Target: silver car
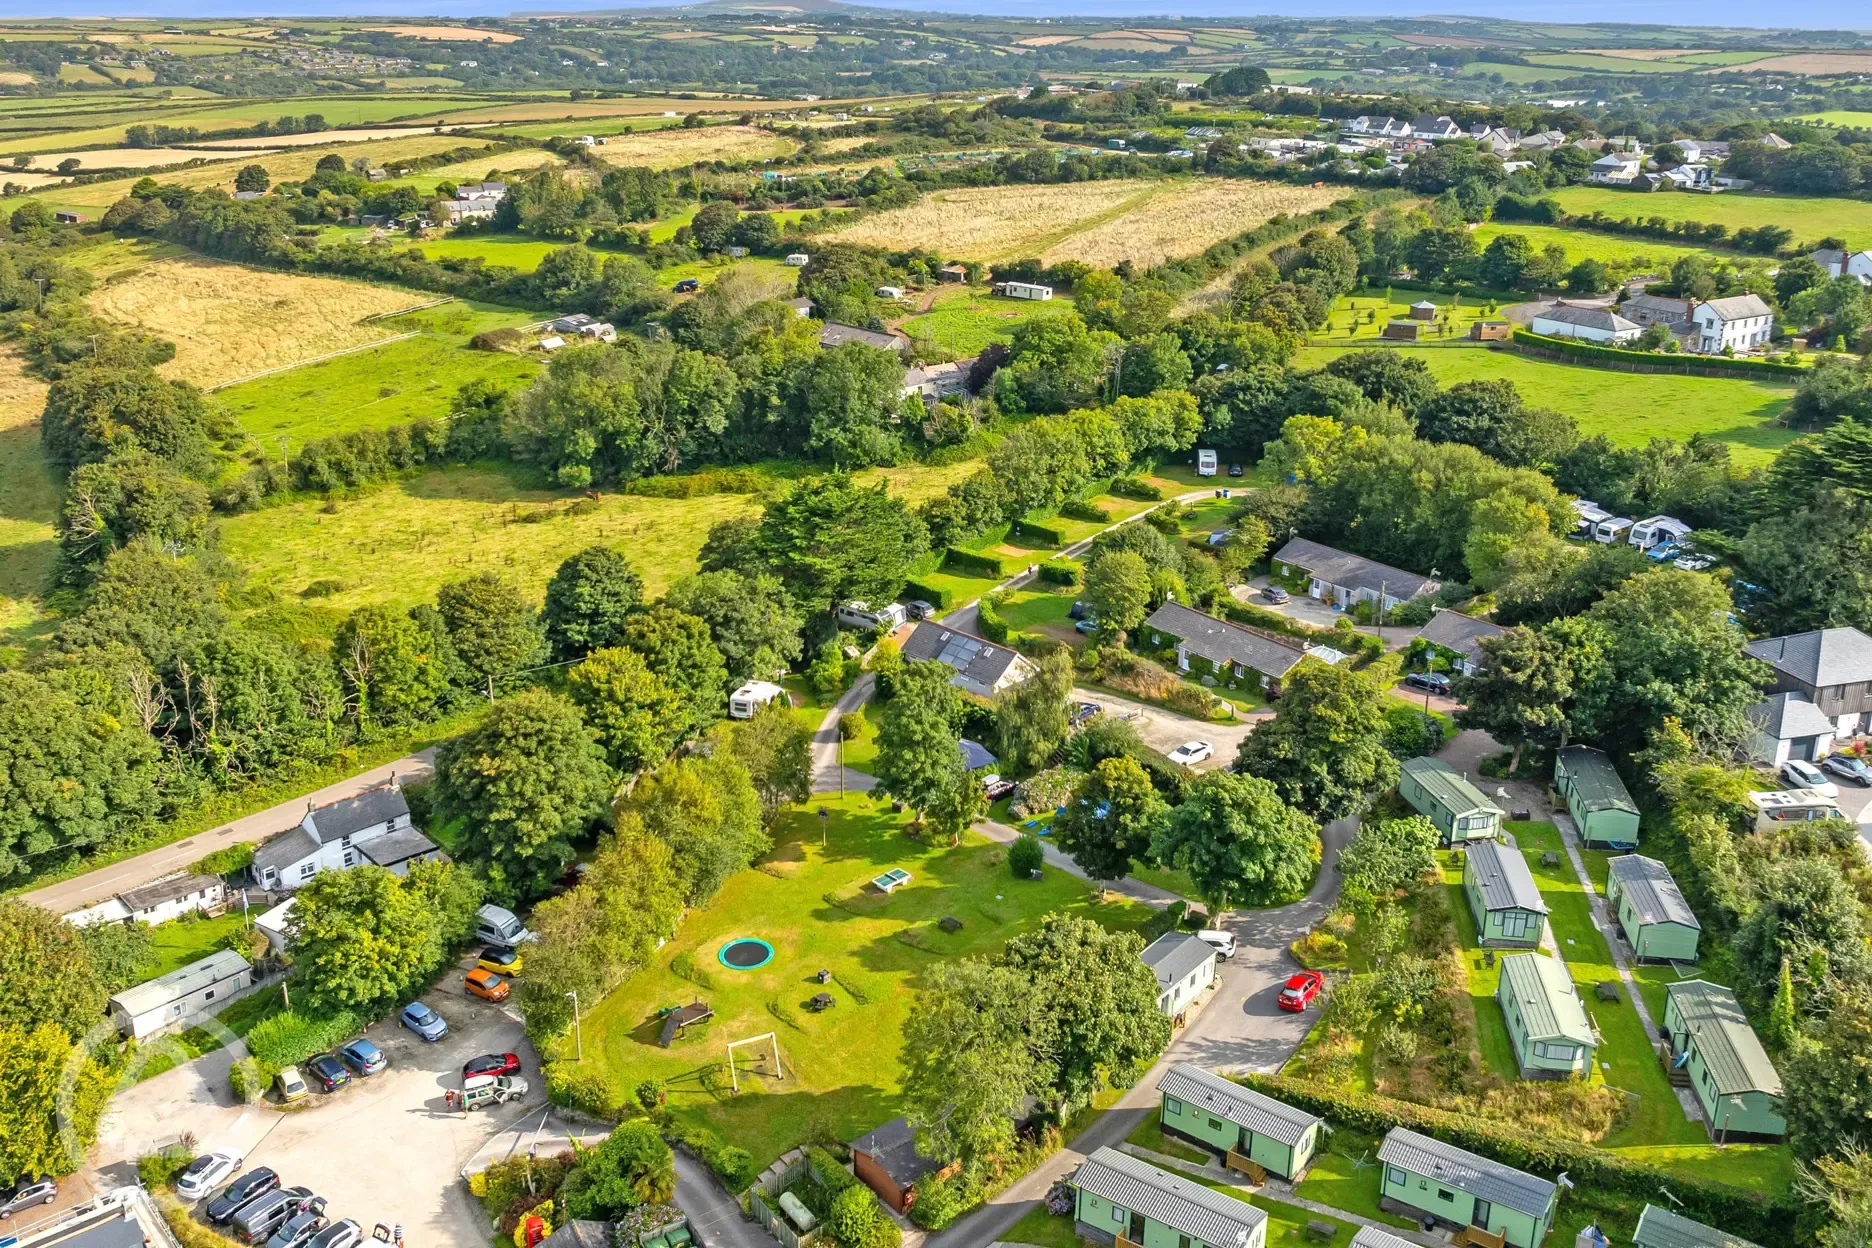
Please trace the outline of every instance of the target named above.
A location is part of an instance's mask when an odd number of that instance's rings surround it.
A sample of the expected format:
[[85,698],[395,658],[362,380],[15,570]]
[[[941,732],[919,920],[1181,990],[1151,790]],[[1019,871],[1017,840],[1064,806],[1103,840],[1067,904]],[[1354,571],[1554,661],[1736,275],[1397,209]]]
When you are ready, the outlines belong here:
[[216,1152],[197,1157],[175,1180],[176,1192],[186,1201],[198,1200],[206,1195],[241,1169],[244,1159],[229,1154]]
[[1865,760],[1853,755],[1843,754],[1833,754],[1824,759],[1820,765],[1823,771],[1863,786],[1872,786],[1872,767]]

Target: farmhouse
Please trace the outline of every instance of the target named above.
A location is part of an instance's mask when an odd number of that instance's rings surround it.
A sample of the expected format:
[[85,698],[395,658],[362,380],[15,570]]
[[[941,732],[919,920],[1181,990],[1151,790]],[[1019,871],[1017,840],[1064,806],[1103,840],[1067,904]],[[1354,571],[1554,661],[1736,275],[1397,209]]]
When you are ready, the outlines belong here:
[[1377,1156],[1385,1167],[1379,1207],[1462,1229],[1471,1227],[1502,1236],[1505,1244],[1521,1248],[1534,1248],[1552,1225],[1559,1190],[1554,1183],[1399,1126],[1387,1133]]
[[1160,936],[1141,952],[1140,958],[1155,974],[1159,988],[1158,1009],[1174,1022],[1180,1020],[1188,1007],[1214,980],[1217,955],[1214,948],[1191,933],[1173,931]]
[[1454,843],[1491,840],[1500,834],[1503,812],[1461,774],[1441,761],[1430,757],[1408,759],[1403,765],[1398,792],[1417,810],[1428,817],[1440,831],[1442,844],[1447,847]]
[[1560,301],[1534,317],[1529,328],[1536,334],[1574,339],[1601,344],[1617,344],[1634,340],[1643,333],[1642,327],[1606,307],[1577,305]]
[[152,1035],[185,1029],[201,1016],[230,1002],[252,984],[251,966],[243,956],[230,950],[221,950],[186,966],[110,996],[107,1011],[123,1036],[140,1041]]
[[927,1177],[934,1181],[954,1172],[959,1162],[946,1167],[917,1151],[914,1132],[905,1117],[899,1116],[859,1138],[851,1144],[854,1174],[897,1213],[906,1213],[916,1201],[916,1184]]
[[1641,1214],[1632,1238],[1633,1248],[1759,1248],[1755,1244],[1732,1234],[1689,1219],[1668,1209],[1647,1203]]
[[1747,644],[1749,654],[1770,664],[1776,674],[1768,692],[1801,695],[1834,724],[1834,736],[1843,739],[1872,729],[1872,638],[1854,628],[1840,627],[1764,639]]
[[859,343],[876,349],[893,351],[900,354],[909,348],[909,340],[902,335],[891,333],[882,333],[835,322],[826,322],[820,334],[820,346],[828,349],[848,343]]
[[1472,675],[1479,669],[1483,656],[1480,643],[1485,639],[1501,635],[1504,630],[1498,625],[1448,609],[1439,609],[1418,634],[1433,650],[1448,659],[1454,669],[1462,675]]
[[1863,250],[1851,253],[1835,249],[1820,249],[1808,255],[1829,277],[1854,276],[1863,284],[1872,286],[1872,250]]
[[219,913],[226,903],[227,890],[222,880],[217,876],[181,873],[124,892],[105,901],[64,915],[65,921],[79,927],[106,922],[135,922],[154,925],[194,912]]
[[1787,1128],[1781,1112],[1782,1082],[1731,990],[1700,979],[1666,985],[1667,998],[1662,1026],[1669,1040],[1673,1081],[1686,1078],[1701,1107],[1711,1139],[1723,1144],[1734,1139],[1780,1139]]
[[1477,927],[1479,942],[1485,946],[1533,947],[1540,939],[1548,912],[1523,854],[1517,849],[1492,840],[1471,841],[1466,850],[1463,877],[1464,891]]
[[1689,321],[1691,312],[1695,305],[1695,300],[1641,294],[1627,300],[1620,306],[1620,313],[1634,323],[1643,326],[1658,324],[1673,326]]
[[1163,1130],[1225,1154],[1233,1168],[1247,1169],[1243,1162],[1290,1181],[1300,1181],[1318,1148],[1326,1126],[1321,1118],[1254,1091],[1194,1064],[1180,1062],[1164,1075],[1157,1086],[1162,1096],[1160,1119]]
[[1598,1038],[1588,1019],[1564,964],[1540,953],[1518,953],[1502,957],[1496,1000],[1502,1010],[1523,1079],[1551,1079],[1589,1075]]
[[921,621],[898,629],[893,635],[905,661],[936,659],[951,666],[956,672],[950,683],[970,693],[987,698],[1024,681],[1037,671],[1035,665],[1016,650],[935,621]]
[[1660,861],[1632,853],[1609,860],[1606,900],[1635,956],[1641,961],[1697,961],[1700,924],[1666,866]]
[[1268,1214],[1256,1207],[1189,1178],[1173,1174],[1111,1148],[1102,1146],[1081,1163],[1068,1182],[1075,1192],[1075,1228],[1082,1237],[1121,1248],[1266,1248]]
[[250,871],[259,886],[270,890],[298,888],[323,869],[347,869],[366,861],[403,876],[415,861],[442,859],[443,851],[411,824],[409,807],[394,780],[348,799],[309,809],[299,825],[264,842],[256,851]]
[[1589,846],[1635,847],[1639,840],[1639,812],[1608,756],[1600,750],[1581,746],[1565,746],[1556,752],[1554,771],[1555,788],[1562,795],[1583,842]]
[[975,359],[971,358],[952,362],[940,362],[907,368],[900,390],[901,396],[919,395],[931,408],[942,399],[966,393],[968,376]]
[[1699,332],[1692,348],[1704,354],[1718,354],[1726,348],[1739,352],[1766,343],[1772,334],[1773,311],[1759,295],[1747,294],[1725,298],[1706,300],[1697,306],[1691,317]]
[[1379,603],[1385,610],[1441,588],[1441,582],[1301,538],[1290,539],[1272,558],[1276,575],[1288,576],[1300,570],[1310,577],[1309,595],[1332,605],[1347,607],[1361,601]]
[[1153,645],[1175,644],[1178,670],[1212,678],[1231,687],[1242,681],[1277,695],[1281,680],[1307,656],[1301,648],[1168,600],[1145,621],[1143,626]]

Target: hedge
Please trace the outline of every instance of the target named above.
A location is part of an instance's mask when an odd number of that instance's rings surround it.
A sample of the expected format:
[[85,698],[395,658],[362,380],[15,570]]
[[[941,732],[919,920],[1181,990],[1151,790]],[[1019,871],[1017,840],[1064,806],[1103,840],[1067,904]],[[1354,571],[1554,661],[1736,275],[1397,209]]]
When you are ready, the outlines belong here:
[[1112,517],[1107,510],[1086,500],[1075,500],[1067,503],[1061,508],[1060,514],[1066,518],[1096,523],[1109,523]]
[[1164,492],[1161,487],[1137,477],[1121,477],[1114,480],[1109,488],[1111,494],[1143,501],[1161,501],[1164,497]]
[[1536,334],[1517,327],[1513,333],[1512,346],[1556,353],[1584,361],[1633,366],[1639,370],[1666,373],[1690,373],[1701,370],[1799,378],[1813,375],[1807,366],[1773,363],[1761,360],[1703,355],[1666,355],[1660,353],[1629,351]]
[[919,580],[909,580],[905,582],[902,595],[905,599],[926,601],[940,610],[947,610],[951,604],[951,592]]
[[951,546],[945,553],[943,568],[961,575],[993,577],[998,580],[1004,579],[1010,575],[1004,561],[998,557]]
[[978,629],[983,638],[1002,645],[1011,645],[1008,625],[998,612],[998,605],[994,595],[982,597],[977,606]]
[[1798,1208],[1790,1198],[1771,1200],[1743,1190],[1630,1159],[1596,1147],[1422,1105],[1359,1092],[1337,1090],[1287,1076],[1250,1074],[1238,1077],[1238,1082],[1293,1106],[1370,1135],[1381,1136],[1395,1127],[1404,1127],[1518,1168],[1547,1173],[1566,1172],[1574,1182],[1648,1200],[1666,1186],[1679,1200],[1680,1213],[1771,1248],[1792,1247]]
[[1039,566],[1038,577],[1041,581],[1058,585],[1073,586],[1079,583],[1081,571],[1079,565],[1069,560],[1057,559],[1044,562]]
[[1010,536],[1023,538],[1057,548],[1065,545],[1068,540],[1067,535],[1061,530],[1048,525],[1019,519],[1012,526]]

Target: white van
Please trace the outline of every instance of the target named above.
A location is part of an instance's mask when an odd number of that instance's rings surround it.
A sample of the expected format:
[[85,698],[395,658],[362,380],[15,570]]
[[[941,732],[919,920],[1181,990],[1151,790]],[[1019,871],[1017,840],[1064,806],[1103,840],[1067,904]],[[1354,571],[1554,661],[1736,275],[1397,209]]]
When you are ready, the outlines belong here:
[[1197,452],[1196,469],[1198,477],[1211,477],[1217,475],[1218,469],[1218,463],[1217,452],[1212,449],[1199,449]]
[[856,628],[887,632],[904,623],[907,618],[907,611],[901,604],[889,603],[873,611],[867,603],[860,601],[853,601],[840,605],[835,616],[840,623]]
[[1844,815],[1835,800],[1813,789],[1792,789],[1788,790],[1751,792],[1747,796],[1757,811],[1755,826],[1758,831],[1769,831],[1781,825],[1825,819],[1843,819]]
[[489,904],[481,906],[477,913],[477,925],[474,939],[480,943],[513,947],[536,938],[512,912],[501,907]]

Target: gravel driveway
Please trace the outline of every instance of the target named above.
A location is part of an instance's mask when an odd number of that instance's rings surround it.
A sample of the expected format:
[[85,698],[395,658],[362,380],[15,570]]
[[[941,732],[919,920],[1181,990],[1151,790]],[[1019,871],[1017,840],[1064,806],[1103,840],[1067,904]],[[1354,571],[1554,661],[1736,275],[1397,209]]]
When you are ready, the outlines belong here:
[[1272,708],[1261,707],[1241,718],[1227,722],[1198,720],[1101,691],[1075,687],[1072,694],[1073,700],[1095,702],[1102,706],[1106,716],[1127,717],[1146,744],[1164,754],[1191,740],[1207,741],[1215,750],[1209,760],[1197,765],[1193,770],[1204,771],[1233,764],[1239,745],[1252,731],[1255,724],[1273,716]]

